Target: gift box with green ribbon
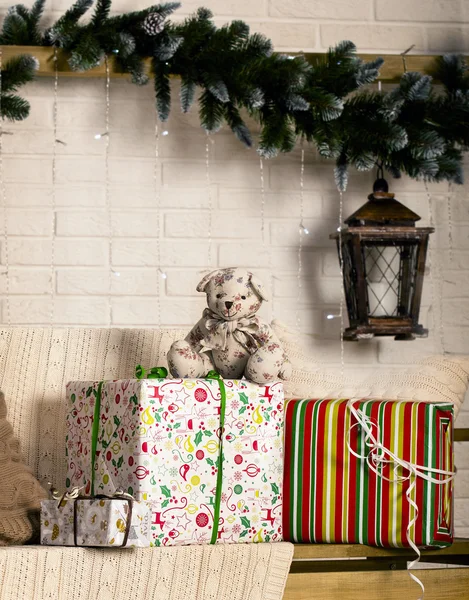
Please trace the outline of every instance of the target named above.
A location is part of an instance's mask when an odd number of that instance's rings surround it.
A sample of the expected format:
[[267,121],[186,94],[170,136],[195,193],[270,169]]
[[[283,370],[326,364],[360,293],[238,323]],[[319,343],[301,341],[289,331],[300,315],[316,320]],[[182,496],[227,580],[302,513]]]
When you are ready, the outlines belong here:
[[148,500],[152,505],[152,545],[281,541],[283,456],[283,388],[280,382],[262,386],[247,381],[223,380],[213,371],[205,379],[165,379],[166,373],[161,369],[144,370],[138,365],[135,379],[103,382],[70,382],[67,386],[67,397],[69,402],[67,446],[68,470],[67,487],[82,486],[86,495],[102,494],[111,495],[119,487],[140,500]]

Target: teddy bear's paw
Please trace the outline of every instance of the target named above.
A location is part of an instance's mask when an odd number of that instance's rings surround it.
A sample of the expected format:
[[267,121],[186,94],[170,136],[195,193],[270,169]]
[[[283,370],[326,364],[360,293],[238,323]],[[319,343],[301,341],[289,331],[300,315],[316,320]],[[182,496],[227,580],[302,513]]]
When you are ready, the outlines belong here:
[[292,366],[290,362],[289,361],[285,361],[282,366],[282,367],[279,372],[279,378],[282,380],[287,380],[291,378],[292,372]]
[[170,372],[173,377],[192,378],[202,377],[207,371],[204,360],[190,345],[186,340],[180,340],[173,343],[167,354],[167,359]]
[[247,379],[259,385],[263,385],[274,382],[278,378],[275,373],[269,372],[260,365],[251,360],[246,369],[244,374]]

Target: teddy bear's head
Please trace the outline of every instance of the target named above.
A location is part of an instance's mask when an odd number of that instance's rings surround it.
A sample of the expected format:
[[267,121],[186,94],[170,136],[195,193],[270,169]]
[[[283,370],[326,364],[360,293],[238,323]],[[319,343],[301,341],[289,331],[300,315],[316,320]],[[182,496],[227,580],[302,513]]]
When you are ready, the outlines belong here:
[[197,286],[197,291],[206,293],[208,307],[215,313],[228,322],[255,314],[261,306],[263,300],[267,301],[262,283],[249,271],[239,268],[227,268],[214,271],[205,276]]

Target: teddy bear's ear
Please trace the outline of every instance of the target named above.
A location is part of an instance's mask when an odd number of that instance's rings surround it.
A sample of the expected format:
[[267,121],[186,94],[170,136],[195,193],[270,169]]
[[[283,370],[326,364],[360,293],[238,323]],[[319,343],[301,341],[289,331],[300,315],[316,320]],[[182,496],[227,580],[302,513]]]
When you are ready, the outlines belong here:
[[263,300],[267,302],[269,301],[268,297],[264,289],[264,285],[263,284],[255,275],[251,274],[250,273],[250,278],[249,280],[252,287],[258,296]]
[[206,288],[208,284],[218,271],[217,270],[211,272],[203,277],[203,278],[199,283],[196,288],[196,291],[201,292],[206,292]]

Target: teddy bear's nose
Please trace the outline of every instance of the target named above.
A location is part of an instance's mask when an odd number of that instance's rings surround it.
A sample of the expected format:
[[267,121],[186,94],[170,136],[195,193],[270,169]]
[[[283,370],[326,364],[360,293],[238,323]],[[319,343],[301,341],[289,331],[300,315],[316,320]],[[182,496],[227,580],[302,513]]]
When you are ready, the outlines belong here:
[[228,310],[232,307],[233,303],[232,301],[227,301],[226,300],[225,305]]

